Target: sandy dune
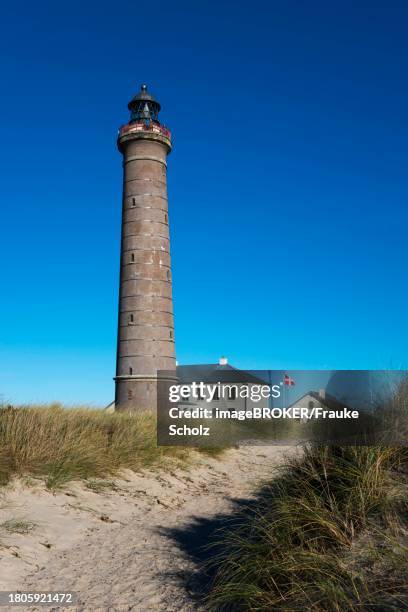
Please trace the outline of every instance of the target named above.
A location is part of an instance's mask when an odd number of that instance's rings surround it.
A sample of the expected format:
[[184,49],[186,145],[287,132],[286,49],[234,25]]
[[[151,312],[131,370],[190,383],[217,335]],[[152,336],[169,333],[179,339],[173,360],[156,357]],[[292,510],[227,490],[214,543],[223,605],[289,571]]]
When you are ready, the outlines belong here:
[[238,506],[247,504],[258,481],[270,477],[287,452],[287,447],[248,447],[229,451],[220,460],[197,454],[197,461],[189,469],[171,468],[165,471],[125,472],[121,478],[106,483],[102,490],[94,491],[79,483],[70,484],[64,491],[53,494],[44,490],[42,483],[31,483],[28,487],[19,481],[8,487],[0,502],[0,523],[15,518],[33,522],[36,526],[27,534],[9,533],[0,529],[1,555],[0,590],[49,591],[75,591],[79,596],[74,610],[133,610],[138,611],[155,610],[184,611],[201,609],[197,595],[205,578],[202,568],[207,552],[202,548],[217,528],[225,524]]

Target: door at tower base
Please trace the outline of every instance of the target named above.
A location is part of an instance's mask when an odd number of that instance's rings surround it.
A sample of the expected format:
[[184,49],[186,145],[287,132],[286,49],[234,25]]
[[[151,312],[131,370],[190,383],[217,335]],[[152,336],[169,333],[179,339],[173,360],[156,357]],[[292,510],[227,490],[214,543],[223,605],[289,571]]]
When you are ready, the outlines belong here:
[[132,412],[157,409],[157,370],[175,370],[175,355],[169,225],[167,193],[167,157],[171,150],[171,133],[158,119],[160,105],[147,91],[146,85],[130,102],[128,106],[131,113],[130,121],[119,130],[118,147],[123,156],[123,187],[120,278],[116,377],[115,410]]

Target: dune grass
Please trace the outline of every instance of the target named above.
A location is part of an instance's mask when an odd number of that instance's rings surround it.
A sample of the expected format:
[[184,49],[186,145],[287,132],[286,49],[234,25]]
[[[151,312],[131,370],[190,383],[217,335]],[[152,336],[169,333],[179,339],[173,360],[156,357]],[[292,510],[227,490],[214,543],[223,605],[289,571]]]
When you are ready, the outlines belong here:
[[325,447],[306,448],[303,456],[290,459],[278,479],[260,490],[255,510],[249,512],[228,528],[214,548],[211,568],[215,576],[207,604],[210,610],[303,610],[324,611],[391,610],[408,609],[408,454],[405,448],[365,447]]
[[9,534],[15,533],[19,534],[24,535],[30,532],[35,529],[36,525],[31,521],[21,518],[13,518],[15,519],[10,519],[0,524],[0,534],[2,530],[3,531]]
[[156,447],[156,418],[154,413],[148,412],[135,415],[121,414],[108,414],[102,410],[84,408],[66,409],[59,405],[43,407],[9,407],[0,409],[0,483],[5,484],[15,475],[30,475],[44,477],[47,487],[54,488],[74,479],[102,478],[117,473],[120,468],[129,468],[134,470],[153,465],[161,465],[170,458],[186,462],[191,455],[192,450],[174,447]]

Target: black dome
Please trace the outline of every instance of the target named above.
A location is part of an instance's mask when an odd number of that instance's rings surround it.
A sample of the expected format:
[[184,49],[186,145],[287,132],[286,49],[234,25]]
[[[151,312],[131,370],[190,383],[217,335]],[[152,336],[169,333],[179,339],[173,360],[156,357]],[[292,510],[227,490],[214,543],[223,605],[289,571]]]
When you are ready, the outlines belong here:
[[148,102],[156,106],[157,113],[160,111],[161,107],[160,103],[150,94],[148,93],[147,89],[147,85],[142,84],[139,92],[132,99],[128,104],[128,108],[132,111],[139,107],[141,102]]

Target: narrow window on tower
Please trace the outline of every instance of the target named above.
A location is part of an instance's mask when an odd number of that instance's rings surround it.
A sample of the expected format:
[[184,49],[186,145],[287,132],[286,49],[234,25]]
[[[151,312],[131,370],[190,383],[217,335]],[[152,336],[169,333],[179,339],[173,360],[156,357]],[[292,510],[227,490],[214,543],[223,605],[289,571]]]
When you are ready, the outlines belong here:
[[129,367],[129,375],[132,375],[133,374],[133,370],[132,367]]
[[129,319],[129,323],[133,323],[134,321],[134,315],[132,314],[130,314]]
[[169,336],[171,340],[173,337],[173,333],[170,329]]
[[135,206],[136,206],[136,201],[134,196],[132,199],[132,205]]
[[131,262],[134,263],[135,261],[135,256],[133,252],[131,255]]
[[165,223],[168,223],[168,216],[169,215],[165,214]]

